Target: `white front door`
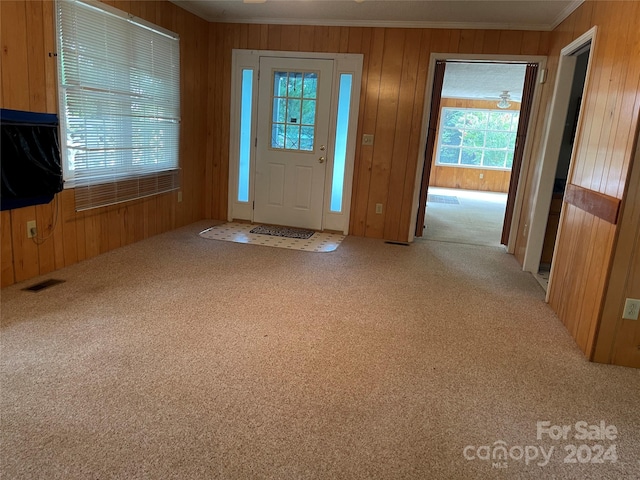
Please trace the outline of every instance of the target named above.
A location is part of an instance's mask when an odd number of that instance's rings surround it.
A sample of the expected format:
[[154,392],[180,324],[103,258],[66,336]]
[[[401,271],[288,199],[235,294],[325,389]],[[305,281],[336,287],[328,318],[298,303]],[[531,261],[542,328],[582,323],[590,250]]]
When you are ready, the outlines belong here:
[[322,226],[330,116],[331,95],[333,72],[333,60],[261,57],[260,64],[254,207],[254,222],[321,230]]

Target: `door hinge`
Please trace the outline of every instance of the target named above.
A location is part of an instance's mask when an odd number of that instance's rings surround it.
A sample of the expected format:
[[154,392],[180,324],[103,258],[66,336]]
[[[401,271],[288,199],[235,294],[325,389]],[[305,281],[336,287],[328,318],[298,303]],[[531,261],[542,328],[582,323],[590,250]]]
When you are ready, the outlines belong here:
[[252,204],[252,209],[255,210],[255,201],[253,201]]
[[254,140],[254,147],[258,148],[257,147],[257,136]]

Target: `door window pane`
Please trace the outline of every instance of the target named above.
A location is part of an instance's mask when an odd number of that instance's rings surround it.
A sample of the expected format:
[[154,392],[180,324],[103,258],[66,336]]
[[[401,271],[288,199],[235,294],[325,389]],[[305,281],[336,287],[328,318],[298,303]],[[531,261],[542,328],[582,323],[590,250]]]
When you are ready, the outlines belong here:
[[271,148],[276,149],[307,151],[313,151],[315,142],[315,129],[317,113],[316,108],[318,74],[314,72],[285,72],[277,71],[273,73],[273,91],[272,133]]

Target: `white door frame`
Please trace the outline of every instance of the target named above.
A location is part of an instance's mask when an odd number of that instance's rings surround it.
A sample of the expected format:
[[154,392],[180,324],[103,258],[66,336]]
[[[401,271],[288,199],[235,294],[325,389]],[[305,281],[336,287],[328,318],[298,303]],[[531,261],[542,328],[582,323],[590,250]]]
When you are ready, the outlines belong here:
[[[255,180],[256,136],[259,63],[260,57],[273,57],[307,59],[328,59],[334,61],[329,138],[327,149],[327,164],[325,182],[322,229],[340,231],[347,235],[349,231],[349,225],[360,97],[363,58],[363,54],[350,54],[303,52],[286,52],[282,51],[233,49],[232,55],[229,167],[228,190],[228,220],[243,220],[253,222],[253,209]],[[342,74],[352,74],[352,84],[342,203],[342,209],[339,213],[330,210],[335,144],[335,137],[340,79]],[[253,70],[252,124],[250,153],[249,196],[248,201],[242,202],[238,201],[239,161],[240,155],[240,112],[242,96],[241,85],[243,70]]]
[[[523,266],[523,270],[534,273],[538,272],[543,248],[556,171],[566,120],[576,62],[575,54],[590,42],[591,44],[583,92],[587,90],[591,68],[597,27],[594,27],[562,49],[560,55],[555,85],[550,107],[550,113],[547,119],[544,137],[542,138],[541,165],[539,176],[533,183],[533,207],[530,220]],[[574,142],[574,149],[571,156],[568,182],[571,177],[576,142]],[[580,130],[583,109],[581,107],[576,132],[576,137]]]
[[517,192],[507,251],[512,254],[515,249],[516,234],[523,202],[523,186],[530,159],[533,144],[532,133],[537,122],[541,96],[540,85],[546,77],[546,69],[547,57],[534,55],[469,54],[439,53],[431,53],[425,95],[419,153],[417,163],[411,219],[411,223],[408,234],[409,243],[414,241],[421,184],[424,167],[428,125],[431,109],[431,100],[436,60],[497,62],[526,63],[538,63],[539,67],[538,79],[534,93],[532,108],[527,132],[522,165]]

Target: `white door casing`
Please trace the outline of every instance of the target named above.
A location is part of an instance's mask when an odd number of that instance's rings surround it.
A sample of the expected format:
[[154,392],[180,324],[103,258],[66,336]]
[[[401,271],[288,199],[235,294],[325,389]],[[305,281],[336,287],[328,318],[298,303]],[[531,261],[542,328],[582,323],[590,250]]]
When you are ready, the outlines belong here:
[[322,230],[322,225],[330,120],[331,94],[333,74],[333,60],[261,57],[258,102],[257,137],[255,173],[254,222]]
[[352,187],[356,148],[363,59],[363,54],[299,52],[233,49],[232,58],[229,152],[228,200],[227,221],[237,220],[257,222],[254,213],[256,186],[256,166],[258,145],[263,139],[258,138],[259,77],[269,77],[269,73],[260,74],[260,60],[266,57],[276,57],[282,59],[333,60],[333,71],[330,97],[322,101],[329,104],[329,131],[325,155],[316,155],[312,158],[326,157],[324,187],[322,203],[322,229],[349,233]]

